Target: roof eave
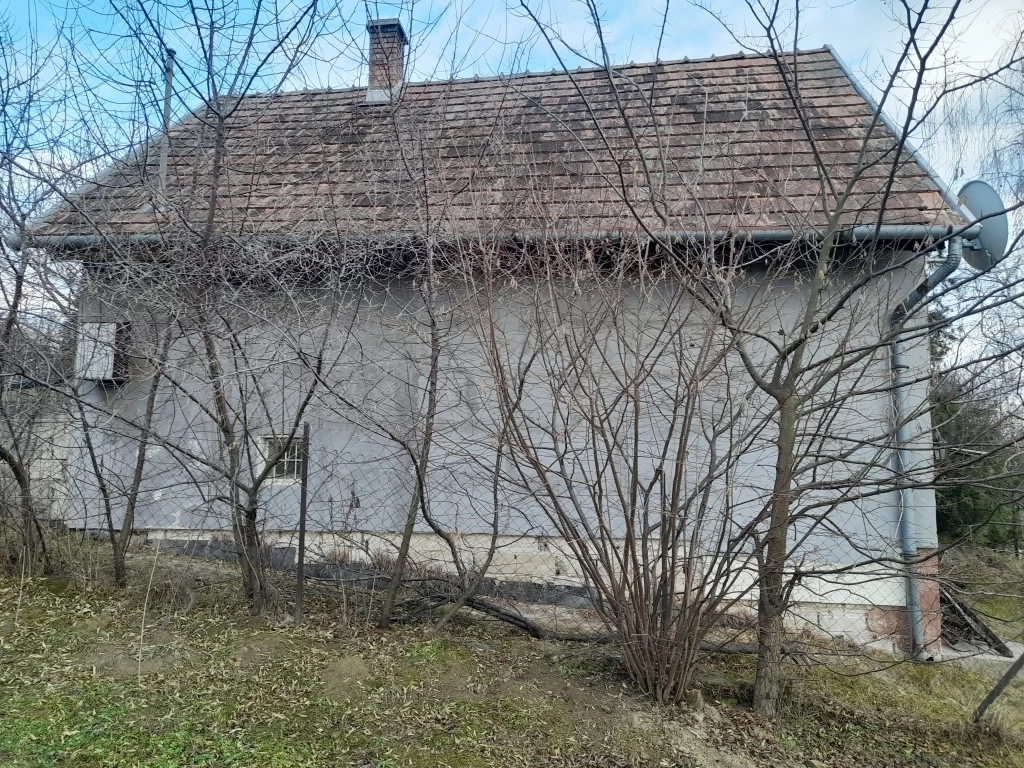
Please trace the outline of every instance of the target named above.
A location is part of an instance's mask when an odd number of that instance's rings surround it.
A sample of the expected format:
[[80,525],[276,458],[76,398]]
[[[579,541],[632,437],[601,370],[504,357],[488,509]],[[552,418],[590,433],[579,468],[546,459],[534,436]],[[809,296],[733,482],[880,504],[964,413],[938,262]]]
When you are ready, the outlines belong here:
[[[615,241],[633,239],[661,239],[671,243],[732,241],[758,243],[820,240],[828,235],[826,230],[757,229],[753,230],[676,230],[648,236],[642,233],[602,232],[586,234],[544,233],[464,233],[438,237],[437,240],[455,242],[493,241],[548,242],[572,240],[587,241]],[[978,223],[961,225],[860,225],[837,231],[839,242],[853,243],[867,241],[925,241],[942,242],[952,237],[960,237],[966,240],[977,239],[982,227]],[[108,247],[138,246],[155,247],[171,244],[174,239],[158,234],[84,235],[29,234],[24,238],[17,233],[3,237],[8,246],[17,249],[22,247],[57,248],[68,250],[84,250]],[[396,233],[391,235],[326,237],[314,235],[255,235],[250,237],[266,242],[275,242],[286,245],[312,241],[329,242],[414,242],[422,238]]]

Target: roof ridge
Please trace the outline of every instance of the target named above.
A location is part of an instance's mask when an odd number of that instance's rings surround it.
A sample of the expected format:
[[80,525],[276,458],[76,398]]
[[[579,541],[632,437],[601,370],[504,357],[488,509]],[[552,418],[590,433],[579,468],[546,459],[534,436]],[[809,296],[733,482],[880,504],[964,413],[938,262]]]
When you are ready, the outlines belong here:
[[[481,76],[470,76],[430,80],[406,81],[405,86],[425,86],[475,82],[504,81],[532,77],[550,77],[554,75],[565,74],[570,75],[603,72],[607,68],[600,66],[574,68],[573,69],[559,68],[540,71],[527,71]],[[736,60],[753,61],[759,59],[770,60],[774,57],[770,52],[758,53],[748,53],[741,51],[737,53],[694,58],[685,57],[680,59],[621,64],[611,66],[612,71],[619,72],[630,69],[639,69],[657,66],[675,66],[685,64],[700,64]],[[303,88],[270,92],[252,93],[242,97],[242,99],[323,94],[338,94],[365,90],[365,86],[348,86],[344,87]],[[829,53],[835,55],[833,50],[828,44],[817,48],[781,52],[781,56]]]

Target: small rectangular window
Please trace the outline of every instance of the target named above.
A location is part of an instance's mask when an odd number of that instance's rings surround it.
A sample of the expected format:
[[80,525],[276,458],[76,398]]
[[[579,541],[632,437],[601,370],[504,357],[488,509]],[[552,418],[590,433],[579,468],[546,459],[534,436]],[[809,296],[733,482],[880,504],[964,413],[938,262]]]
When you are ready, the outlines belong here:
[[275,478],[300,478],[302,467],[302,452],[301,448],[302,440],[298,438],[292,438],[290,444],[287,436],[266,436],[263,438],[264,444],[264,457],[267,462],[272,461],[276,455],[278,457],[268,477]]
[[128,377],[128,354],[131,338],[131,325],[124,322],[84,322],[80,324],[76,356],[76,375],[83,380],[116,382],[125,381]]

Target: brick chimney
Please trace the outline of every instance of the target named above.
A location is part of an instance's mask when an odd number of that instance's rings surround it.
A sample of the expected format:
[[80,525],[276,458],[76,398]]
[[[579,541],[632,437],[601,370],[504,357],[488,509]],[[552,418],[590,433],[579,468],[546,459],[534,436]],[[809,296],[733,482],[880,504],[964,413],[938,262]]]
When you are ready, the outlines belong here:
[[382,104],[394,102],[400,94],[404,78],[406,35],[398,18],[369,20],[367,24],[369,35],[369,79],[366,97],[367,104]]

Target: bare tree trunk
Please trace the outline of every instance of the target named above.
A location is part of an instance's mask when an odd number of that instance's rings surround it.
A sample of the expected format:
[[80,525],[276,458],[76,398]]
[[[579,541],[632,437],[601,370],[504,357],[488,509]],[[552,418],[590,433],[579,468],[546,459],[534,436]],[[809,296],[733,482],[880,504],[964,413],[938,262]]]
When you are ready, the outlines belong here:
[[769,529],[765,537],[759,584],[758,636],[760,648],[756,671],[753,706],[758,713],[773,718],[778,712],[781,696],[781,686],[786,589],[785,566],[787,555],[787,535],[792,499],[792,487],[798,401],[792,394],[781,403],[779,418],[779,430],[774,487],[770,505]]
[[218,425],[227,452],[232,528],[242,576],[244,595],[249,602],[252,615],[260,615],[265,603],[265,580],[258,529],[256,523],[258,504],[258,488],[251,488],[246,494],[246,504],[241,503],[238,479],[241,468],[240,450],[223,382],[223,374],[213,336],[205,326],[202,335],[209,378],[212,386]]
[[[16,449],[12,451],[0,446],[0,460],[7,464],[11,470],[19,490],[19,503],[22,519],[22,531],[24,543],[24,573],[34,573],[37,546],[36,533],[38,526],[32,501],[31,480],[28,468]],[[17,324],[25,289],[26,276],[30,260],[24,252],[19,252],[20,259],[14,271],[13,291],[10,295],[6,316],[0,332],[0,343],[4,350],[8,349]],[[45,554],[45,543],[40,532],[38,544]]]
[[475,574],[467,574],[468,578],[462,585],[461,594],[438,621],[434,625],[433,632],[437,633],[465,606],[467,601],[474,597],[485,579],[497,549],[500,521],[499,522],[500,508],[499,492],[502,480],[502,460],[505,447],[505,436],[506,428],[504,424],[498,434],[492,481],[492,504],[493,514],[491,522],[492,526],[488,548],[482,564],[476,570]]
[[102,462],[98,456],[93,438],[93,432],[88,420],[82,398],[76,394],[74,401],[78,410],[83,439],[103,505],[103,511],[112,552],[115,556],[115,568],[116,566],[116,554],[118,550],[118,536],[115,529],[113,508],[110,490],[105,477]]
[[[125,553],[133,535],[136,510],[146,462],[146,457],[160,383],[161,375],[160,371],[154,371],[147,396],[142,424],[139,430],[139,435],[136,447],[136,460],[130,487],[128,492],[125,512],[117,537],[112,539],[114,574],[115,584],[120,587],[126,586],[128,581],[125,557]],[[166,354],[166,345],[163,356]]]
[[388,589],[385,596],[377,626],[381,629],[386,629],[390,626],[391,618],[398,592],[404,575],[421,499],[420,485],[421,481],[419,461],[417,459],[415,469],[417,475],[404,526],[400,543]]
[[20,460],[4,447],[0,445],[0,460],[7,464],[11,470],[19,489],[19,505],[21,509],[24,544],[24,556],[25,572],[30,574],[34,571],[36,560],[36,551],[39,547],[45,556],[45,544],[40,534],[37,543],[37,534],[38,526],[32,501],[31,484],[31,478]]
[[431,348],[427,382],[423,432],[417,453],[413,458],[415,474],[415,483],[390,584],[384,599],[378,624],[379,629],[387,629],[390,624],[395,602],[406,568],[417,516],[420,508],[426,501],[425,494],[426,474],[432,442],[437,405],[437,394],[440,357],[440,335],[437,320],[434,313],[432,290],[432,255],[428,253],[428,266],[427,279],[423,289],[429,319],[430,331],[429,342]]
[[266,589],[265,570],[259,533],[257,524],[258,504],[258,490],[254,489],[247,494],[246,503],[240,515],[242,548],[241,549],[241,558],[244,562],[243,575],[247,577],[245,587],[247,596],[250,601],[250,611],[253,616],[261,615],[266,605]]

